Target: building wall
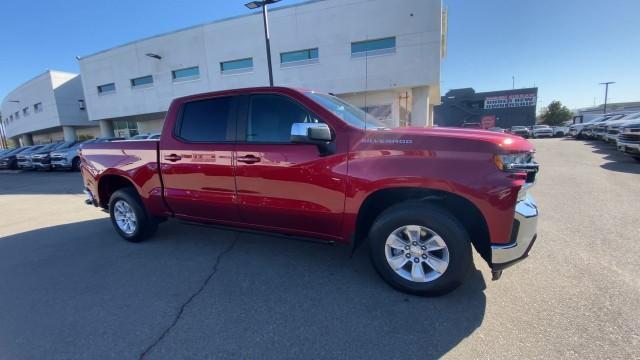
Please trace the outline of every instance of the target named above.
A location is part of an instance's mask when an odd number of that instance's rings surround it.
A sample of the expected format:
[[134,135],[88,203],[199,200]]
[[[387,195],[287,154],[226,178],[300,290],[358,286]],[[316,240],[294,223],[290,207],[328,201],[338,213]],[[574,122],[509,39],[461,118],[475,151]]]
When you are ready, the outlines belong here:
[[[270,11],[270,23],[274,81],[276,85],[310,88],[340,94],[428,86],[436,90],[431,103],[438,103],[439,97],[441,27],[441,0],[319,0]],[[197,93],[233,88],[268,85],[262,18],[261,13],[205,24],[128,44],[79,59],[89,116],[91,120],[112,119],[127,116],[166,111],[172,98]],[[351,42],[381,38],[396,36],[396,49],[394,53],[367,57],[351,57]],[[280,52],[319,48],[318,62],[297,66],[280,66]],[[221,74],[220,62],[253,57],[254,66],[252,71],[233,75]],[[171,71],[198,65],[201,73],[198,79],[178,82],[172,80]],[[152,74],[154,81],[153,86],[133,89],[129,80]],[[115,82],[116,91],[109,94],[98,94],[97,86]],[[149,52],[161,56],[160,60],[146,56]]]
[[55,130],[36,134],[32,134],[33,142],[35,144],[46,144],[54,142],[63,141],[64,139],[63,130]]
[[[48,70],[21,85],[9,93],[2,102],[1,110],[3,117],[9,120],[5,125],[7,137],[14,137],[24,134],[57,131],[62,126],[95,126],[95,123],[89,122],[86,110],[81,110],[78,101],[84,98],[80,76],[76,74]],[[41,104],[42,111],[36,112],[35,104]],[[19,119],[14,115],[19,110]],[[22,111],[27,107],[27,115]],[[13,121],[9,116],[13,114]]]

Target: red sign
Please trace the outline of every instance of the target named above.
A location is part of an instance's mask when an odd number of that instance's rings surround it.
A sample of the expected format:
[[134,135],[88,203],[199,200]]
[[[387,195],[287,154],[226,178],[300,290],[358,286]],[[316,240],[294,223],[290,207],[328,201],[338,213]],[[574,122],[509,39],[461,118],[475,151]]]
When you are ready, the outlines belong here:
[[492,115],[486,115],[488,116],[483,116],[481,120],[482,126],[483,129],[487,129],[492,128],[496,126],[496,116]]

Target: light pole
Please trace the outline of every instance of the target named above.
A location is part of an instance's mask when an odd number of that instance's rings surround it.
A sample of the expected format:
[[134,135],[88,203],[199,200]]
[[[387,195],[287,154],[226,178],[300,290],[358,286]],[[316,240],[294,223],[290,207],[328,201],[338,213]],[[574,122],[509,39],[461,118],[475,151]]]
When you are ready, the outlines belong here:
[[268,69],[269,81],[269,85],[273,87],[273,82],[272,63],[271,58],[270,39],[268,23],[268,12],[267,5],[279,2],[281,0],[262,0],[260,1],[253,1],[245,4],[246,7],[253,10],[261,7],[262,9],[264,28],[265,38],[267,57]]
[[611,81],[606,82],[600,83],[600,85],[605,85],[605,94],[604,103],[603,114],[606,114],[607,103],[608,95],[608,88],[610,84],[615,84],[615,82]]

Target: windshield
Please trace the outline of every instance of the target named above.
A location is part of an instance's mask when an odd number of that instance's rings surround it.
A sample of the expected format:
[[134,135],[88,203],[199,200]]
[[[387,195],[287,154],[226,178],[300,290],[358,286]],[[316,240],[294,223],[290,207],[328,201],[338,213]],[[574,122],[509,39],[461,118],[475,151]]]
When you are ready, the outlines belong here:
[[362,129],[382,129],[387,128],[387,126],[361,109],[354,106],[334,96],[330,95],[312,92],[308,92],[304,94],[352,126]]
[[527,128],[523,126],[515,126],[511,128],[513,129],[511,130],[524,130]]
[[534,128],[536,129],[540,129],[549,128],[549,126],[545,125],[535,125]]

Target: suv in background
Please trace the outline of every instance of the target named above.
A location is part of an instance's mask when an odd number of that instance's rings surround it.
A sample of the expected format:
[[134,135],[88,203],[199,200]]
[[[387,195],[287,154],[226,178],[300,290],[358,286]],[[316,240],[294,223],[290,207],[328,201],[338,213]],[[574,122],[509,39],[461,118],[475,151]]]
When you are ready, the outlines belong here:
[[34,153],[31,153],[30,158],[33,168],[37,170],[40,169],[52,170],[51,159],[51,152],[56,151],[67,149],[75,145],[77,143],[74,141],[71,142],[66,142],[60,143],[55,146],[51,147],[46,147]]
[[607,129],[610,123],[620,120],[626,117],[629,114],[616,114],[611,116],[607,119],[598,123],[598,124],[593,127],[592,137],[602,140],[606,140]]
[[638,113],[633,113],[626,116],[616,121],[609,121],[606,130],[606,132],[603,137],[603,140],[615,144],[619,135],[619,129],[623,126],[631,122],[635,122],[640,120],[640,112],[636,112]]
[[17,163],[17,155],[27,150],[31,147],[26,147],[22,147],[11,150],[0,155],[0,169],[10,169],[14,170],[18,168]]
[[608,119],[614,115],[605,115],[590,120],[586,122],[571,125],[569,128],[569,135],[577,139],[582,139],[586,137],[590,137],[592,133],[593,126],[599,123]]
[[80,165],[79,150],[83,144],[97,143],[101,143],[125,139],[121,137],[104,137],[102,138],[90,139],[72,146],[63,150],[56,150],[51,152],[51,169],[61,169],[75,171],[79,171]]
[[33,169],[30,157],[31,154],[36,152],[39,151],[45,147],[45,145],[44,145],[35,145],[30,147],[26,150],[17,155],[17,167],[20,169]]
[[547,137],[553,137],[554,133],[552,128],[550,126],[546,125],[534,125],[532,131],[532,137],[534,138]]
[[636,161],[640,162],[640,120],[635,120],[624,124],[624,125],[619,128],[619,134],[617,140],[617,149],[633,157]]
[[509,131],[512,134],[520,136],[524,138],[528,138],[530,137],[530,133],[529,129],[525,126],[512,126]]

